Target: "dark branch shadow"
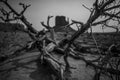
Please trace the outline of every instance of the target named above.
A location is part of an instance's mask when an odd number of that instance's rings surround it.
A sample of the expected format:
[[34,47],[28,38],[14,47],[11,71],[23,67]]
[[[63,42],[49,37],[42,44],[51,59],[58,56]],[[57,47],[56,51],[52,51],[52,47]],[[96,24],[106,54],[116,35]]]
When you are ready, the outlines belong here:
[[53,73],[49,67],[49,65],[48,67],[46,63],[41,64],[39,60],[37,60],[37,64],[35,65],[37,65],[37,69],[33,72],[30,74],[30,77],[34,80],[53,80],[53,78],[52,73]]

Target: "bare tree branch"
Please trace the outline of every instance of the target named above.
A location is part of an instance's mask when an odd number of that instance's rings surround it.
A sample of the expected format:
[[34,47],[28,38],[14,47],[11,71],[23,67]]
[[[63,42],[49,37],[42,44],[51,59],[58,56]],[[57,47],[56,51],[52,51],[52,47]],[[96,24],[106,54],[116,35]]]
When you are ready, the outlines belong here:
[[49,30],[51,28],[49,26],[44,24],[44,22],[41,22],[42,26],[46,27],[45,28]]
[[7,1],[3,2],[11,11],[12,12],[16,14],[18,16],[20,16],[18,12],[13,9]]
[[[82,27],[81,29],[74,34],[72,36],[68,43],[68,45],[66,49],[65,50],[66,54],[65,52],[64,60],[66,63],[68,68],[69,66],[69,62],[68,64],[67,58],[69,54],[69,49],[71,45],[74,41],[75,39],[79,37],[79,35],[80,35],[86,31],[87,29],[91,27],[91,24],[103,14],[103,10],[107,5],[111,4],[114,0],[110,0],[108,1],[107,1],[102,5],[103,6],[98,9],[100,10],[93,9],[93,11],[92,11],[88,20],[85,24],[80,23]],[[94,3],[96,4],[98,1],[98,0]]]
[[47,25],[44,24],[44,22],[41,22],[42,26],[44,26],[47,30],[48,28],[48,30],[52,28],[49,23],[51,18],[54,16],[48,16],[47,21]]
[[[88,9],[91,13],[86,23],[76,21],[72,20],[72,23],[67,25],[63,26],[65,28],[71,25],[76,24],[80,24],[81,28],[76,32],[74,33],[70,39],[66,39],[69,41],[66,43],[65,44],[65,49],[63,49],[64,56],[64,60],[66,64],[66,66],[65,64],[66,70],[70,71],[69,70],[70,65],[68,59],[69,54],[71,54],[70,49],[73,46],[71,46],[75,40],[76,39],[87,30],[90,28],[92,29],[91,26],[95,26],[100,24],[104,24],[104,26],[116,29],[117,31],[118,29],[118,27],[116,26],[112,26],[107,24],[107,21],[112,20],[115,18],[120,19],[119,14],[120,12],[117,12],[115,9],[119,7],[120,6],[119,4],[117,5],[112,5],[112,7],[110,7],[111,5],[109,4],[111,4],[116,0],[104,0],[98,1],[100,0],[95,0],[94,5],[93,3],[93,8],[90,9],[83,5],[86,9]],[[16,10],[15,11],[12,7],[7,1],[8,0],[0,0],[2,2],[7,6],[8,6],[8,7],[15,15],[14,19],[20,19],[27,27],[27,31],[26,31],[29,35],[33,41],[34,42],[36,43],[37,48],[37,50],[38,48],[41,53],[43,49],[43,51],[46,56],[50,58],[55,62],[56,62],[61,65],[54,57],[52,57],[46,49],[46,44],[48,45],[49,43],[45,43],[46,37],[46,32],[43,31],[43,34],[37,31],[34,28],[31,23],[27,21],[27,18],[23,15],[26,10],[30,5],[26,5],[22,3],[18,4],[20,5],[24,8],[23,9],[19,14]],[[79,58],[79,59],[84,61],[87,65],[93,66],[95,68],[99,70],[105,71],[110,73],[120,75],[120,71],[112,68],[106,68],[101,65],[96,65],[92,63],[92,61],[87,60],[83,57],[79,56],[76,57]],[[44,22],[41,22],[42,26],[43,26],[50,31],[51,37],[51,39],[54,40],[49,42],[55,42],[53,41],[57,42],[55,40],[55,36],[54,27],[51,27],[50,24],[50,19],[54,16],[48,16],[47,20],[47,24],[44,24]],[[102,16],[108,16],[104,18],[106,20],[102,20],[97,22],[95,21],[101,17]],[[98,48],[97,42],[96,41],[94,37],[93,35],[93,37],[97,47]],[[4,17],[1,16],[0,18],[3,20],[5,20]],[[6,13],[4,10],[3,15],[6,15]],[[40,36],[38,35],[42,35],[43,36],[39,39]],[[113,10],[112,12],[109,12],[109,10]],[[55,45],[58,47],[60,46]],[[8,17],[7,20],[9,20]],[[43,44],[41,43],[44,42]],[[109,58],[110,60],[110,57]]]
[[98,0],[95,0],[95,3],[92,5],[94,6],[96,11],[98,11],[98,7],[99,9],[98,4]]
[[27,9],[27,8],[31,6],[32,5],[26,5],[23,3],[19,3],[19,6],[20,4],[23,8],[23,9],[20,13],[20,15],[23,15],[24,13]]
[[[6,1],[2,1],[11,11],[12,12],[17,16],[15,17],[17,17],[27,26],[28,30],[32,31],[31,32],[36,34],[37,32],[37,30],[36,29],[32,27],[31,23],[28,22],[24,15],[19,14],[16,10],[14,10],[10,4]],[[23,13],[24,13],[24,12],[23,11]]]
[[5,21],[3,22],[7,22],[14,21],[16,19],[10,17],[14,14],[10,11],[9,12],[4,9],[5,8],[0,7],[0,11],[4,17],[1,16],[1,20]]
[[119,31],[118,26],[111,26],[107,24],[104,24],[105,26],[111,28],[116,29],[116,33],[117,32]]
[[92,30],[92,25],[90,28],[92,37],[97,49],[97,50],[100,55],[100,50],[98,46],[98,44],[95,38]]
[[77,24],[83,25],[83,22],[72,20],[72,23],[79,23]]
[[[86,63],[86,67],[88,65],[94,67],[95,69],[99,69],[110,73],[113,74],[120,75],[120,71],[112,68],[106,68],[99,65],[97,65],[93,63],[91,63],[95,61],[87,60],[83,57],[79,56],[73,56],[73,55],[71,56],[75,59],[82,60]],[[99,60],[99,59],[98,58],[98,60]]]
[[80,30],[80,25],[76,24],[78,31]]
[[92,26],[94,26],[105,23],[106,22],[111,19],[111,18],[111,17],[104,20],[97,22],[93,23]]
[[[110,14],[106,12],[102,14],[104,14],[104,15],[117,18],[120,18],[120,16],[118,16],[114,14]],[[119,13],[120,13],[120,12],[119,11]]]
[[91,13],[92,10],[91,9],[87,7],[83,4],[82,6],[89,10]]
[[118,8],[120,7],[120,5],[115,5],[117,6],[113,6],[109,8],[105,9],[104,10],[104,11],[108,11],[113,9]]
[[50,23],[49,25],[50,19],[54,16],[48,16],[47,22],[47,26],[51,27],[50,26]]
[[[102,10],[107,6],[114,2],[116,0],[109,0],[105,2],[104,2],[100,8]],[[103,0],[103,1],[104,1],[105,0]]]

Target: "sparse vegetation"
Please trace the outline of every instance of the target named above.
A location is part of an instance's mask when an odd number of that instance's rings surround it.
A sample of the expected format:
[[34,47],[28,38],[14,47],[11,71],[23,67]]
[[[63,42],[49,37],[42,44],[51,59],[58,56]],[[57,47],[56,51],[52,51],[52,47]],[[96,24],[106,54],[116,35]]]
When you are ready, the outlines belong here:
[[[11,77],[11,73],[15,74],[14,72],[18,73],[26,79],[26,80],[31,78],[26,77],[24,76],[29,76],[35,80],[39,79],[44,80],[67,80],[74,79],[78,80],[84,77],[79,77],[77,76],[85,75],[86,79],[91,78],[91,80],[104,80],[108,79],[115,80],[119,80],[120,78],[120,43],[120,39],[119,26],[118,26],[120,18],[119,16],[120,14],[120,1],[118,0],[95,0],[95,1],[92,8],[87,8],[84,4],[83,6],[90,11],[90,15],[86,23],[81,22],[72,20],[72,23],[67,24],[62,28],[66,29],[66,32],[64,32],[63,36],[59,36],[63,34],[58,34],[54,31],[54,27],[49,26],[50,19],[54,16],[48,16],[47,20],[47,24],[44,24],[44,22],[41,22],[42,26],[46,28],[46,30],[37,31],[33,26],[27,19],[24,15],[25,10],[31,5],[26,5],[22,3],[18,4],[23,7],[23,9],[19,14],[8,2],[8,0],[0,0],[0,2],[1,2],[7,6],[10,10],[10,12],[6,11],[3,7],[0,8],[0,12],[4,15],[0,17],[4,22],[8,23],[11,21],[16,20],[20,20],[24,23],[27,28],[25,30],[31,41],[27,42],[27,40],[22,40],[25,39],[29,39],[24,37],[22,39],[17,35],[16,37],[16,34],[9,33],[10,36],[8,38],[8,34],[4,34],[7,36],[2,38],[1,43],[1,50],[5,49],[12,44],[17,44],[21,46],[10,54],[6,59],[6,60],[1,62],[0,65],[1,69],[0,70],[0,76],[1,80],[8,79],[8,80],[15,79],[17,78],[15,76]],[[100,25],[103,27],[108,27],[112,28],[116,30],[116,33],[104,33],[100,34],[96,33],[96,34],[92,32],[92,26],[97,26],[95,25]],[[77,31],[72,34],[68,34],[67,27],[68,27],[74,24],[78,24],[80,25]],[[27,69],[36,70],[37,68],[37,73],[30,71],[29,75],[25,73],[26,75],[21,74],[22,73],[22,69],[29,70]],[[117,26],[108,24],[112,21],[114,21],[118,22]],[[87,33],[84,33],[90,28],[91,30],[91,34]],[[29,52],[34,49],[37,49],[37,52]],[[92,76],[93,77],[87,76],[86,78],[86,74],[88,74]],[[14,16],[12,17],[9,15],[13,14]],[[9,79],[5,77],[5,76],[9,76]],[[82,70],[85,68],[86,72]],[[5,52],[6,54],[9,52]],[[7,66],[5,65],[9,65],[9,67]],[[101,21],[97,20],[100,19]]]
[[0,38],[1,36],[0,41],[0,56],[8,56],[13,53],[13,52],[21,47],[22,47],[28,42],[26,41],[30,41],[30,39],[28,35],[26,33],[22,32],[8,32],[0,31]]

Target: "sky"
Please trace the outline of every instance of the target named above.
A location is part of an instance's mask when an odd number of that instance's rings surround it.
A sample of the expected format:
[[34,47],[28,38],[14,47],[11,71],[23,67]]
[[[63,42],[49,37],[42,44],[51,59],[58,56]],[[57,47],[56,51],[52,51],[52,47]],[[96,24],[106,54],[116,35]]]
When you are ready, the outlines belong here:
[[[54,16],[50,21],[50,25],[53,26],[54,26],[55,22],[54,24],[55,16],[59,15],[60,16],[64,16],[69,17],[69,19],[80,21],[85,23],[87,20],[90,14],[90,13],[87,9],[82,6],[83,4],[88,7],[91,8],[93,3],[94,3],[95,0],[8,0],[12,7],[19,12],[20,12],[21,8],[22,10],[21,6],[18,5],[19,3],[20,2],[28,4],[31,4],[31,6],[26,10],[25,15],[28,21],[31,22],[36,29],[40,30],[44,27],[39,23],[43,21],[46,23],[48,15],[53,16]],[[102,31],[100,27],[95,27],[94,26],[93,31],[97,31],[101,32]],[[112,29],[106,29],[106,31],[112,31]]]

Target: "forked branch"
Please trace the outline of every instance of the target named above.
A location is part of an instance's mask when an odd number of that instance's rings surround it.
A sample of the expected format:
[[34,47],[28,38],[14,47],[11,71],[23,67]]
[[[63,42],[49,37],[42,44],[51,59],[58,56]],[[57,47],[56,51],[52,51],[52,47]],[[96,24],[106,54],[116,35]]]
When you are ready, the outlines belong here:
[[20,13],[20,15],[23,15],[24,13],[27,9],[27,8],[31,6],[32,5],[26,5],[23,3],[19,3],[19,6],[20,4],[23,8],[23,9]]

